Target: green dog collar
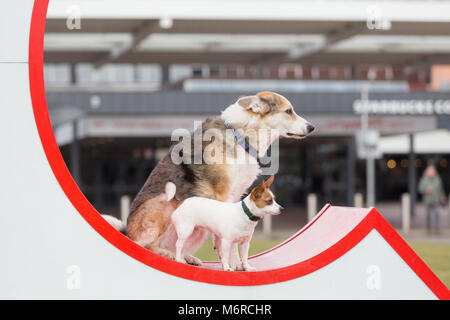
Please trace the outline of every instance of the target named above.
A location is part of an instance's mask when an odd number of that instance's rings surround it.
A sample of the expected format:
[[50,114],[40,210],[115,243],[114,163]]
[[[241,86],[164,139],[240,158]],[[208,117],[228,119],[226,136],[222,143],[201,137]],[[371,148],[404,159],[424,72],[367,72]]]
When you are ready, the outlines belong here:
[[252,214],[250,210],[244,202],[242,199],[241,204],[241,205],[245,213],[251,221],[259,221],[261,218]]

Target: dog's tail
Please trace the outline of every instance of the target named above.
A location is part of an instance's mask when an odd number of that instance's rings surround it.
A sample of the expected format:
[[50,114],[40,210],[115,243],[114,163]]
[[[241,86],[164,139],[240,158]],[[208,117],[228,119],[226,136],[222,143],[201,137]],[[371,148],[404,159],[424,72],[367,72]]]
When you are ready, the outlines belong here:
[[173,199],[176,193],[176,186],[172,181],[171,183],[170,181],[166,183],[165,188],[165,193],[167,197],[167,201],[169,201]]
[[126,229],[126,223],[117,218],[110,215],[101,215],[113,228],[120,232],[124,232]]
[[[117,218],[110,215],[101,215],[110,225],[118,231],[121,232],[125,232],[126,228],[126,221],[123,221]],[[171,183],[170,181],[166,183],[165,188],[165,193],[167,198],[167,202],[173,199],[176,193],[176,186],[172,181]]]

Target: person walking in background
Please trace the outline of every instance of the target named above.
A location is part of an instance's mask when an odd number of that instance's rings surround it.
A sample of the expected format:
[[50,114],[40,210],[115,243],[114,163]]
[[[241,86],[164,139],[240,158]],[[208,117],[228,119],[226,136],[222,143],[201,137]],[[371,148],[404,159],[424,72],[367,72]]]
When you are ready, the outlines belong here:
[[422,177],[419,182],[419,191],[423,196],[423,201],[426,208],[427,216],[426,220],[427,224],[427,228],[428,232],[432,232],[432,220],[434,220],[434,229],[437,233],[439,230],[439,204],[445,204],[446,200],[441,180],[434,165],[430,163],[426,168],[424,172]]

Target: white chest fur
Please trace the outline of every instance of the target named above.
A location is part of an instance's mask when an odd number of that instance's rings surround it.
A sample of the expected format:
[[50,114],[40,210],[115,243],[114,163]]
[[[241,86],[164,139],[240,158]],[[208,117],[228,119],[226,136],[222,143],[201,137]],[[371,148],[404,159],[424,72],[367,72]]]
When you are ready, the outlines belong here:
[[257,159],[252,158],[248,163],[242,164],[230,164],[229,167],[228,173],[230,181],[230,191],[228,199],[228,202],[235,202],[240,200],[242,195],[243,195],[256,179],[261,172],[260,167],[256,160]]

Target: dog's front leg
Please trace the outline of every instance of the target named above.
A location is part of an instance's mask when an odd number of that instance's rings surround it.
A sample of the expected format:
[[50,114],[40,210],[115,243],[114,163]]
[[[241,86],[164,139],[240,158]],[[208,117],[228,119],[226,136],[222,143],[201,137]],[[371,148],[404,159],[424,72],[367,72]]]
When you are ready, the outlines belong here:
[[241,244],[241,256],[243,269],[246,271],[256,271],[256,268],[252,267],[248,262],[248,255],[250,243],[251,242],[247,241]]
[[234,269],[229,265],[230,260],[231,248],[233,244],[232,242],[224,239],[221,239],[221,246],[220,244],[221,250],[221,260],[224,272],[225,271],[234,271]]
[[241,271],[244,270],[241,259],[239,255],[238,243],[233,243],[231,244],[230,261],[230,267],[237,271]]

